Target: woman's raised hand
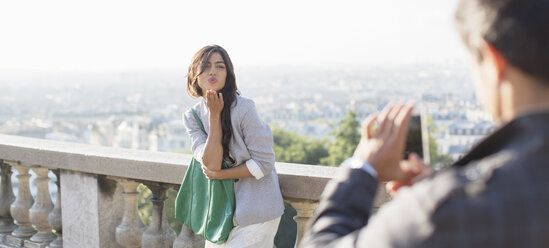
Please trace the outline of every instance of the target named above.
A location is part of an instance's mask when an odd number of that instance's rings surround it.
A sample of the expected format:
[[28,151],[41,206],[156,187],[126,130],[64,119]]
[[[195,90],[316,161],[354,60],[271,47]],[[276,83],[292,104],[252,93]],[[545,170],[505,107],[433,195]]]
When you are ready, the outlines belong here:
[[224,104],[223,97],[222,93],[218,93],[214,90],[211,89],[207,90],[204,99],[209,110],[211,114],[220,114],[223,109]]

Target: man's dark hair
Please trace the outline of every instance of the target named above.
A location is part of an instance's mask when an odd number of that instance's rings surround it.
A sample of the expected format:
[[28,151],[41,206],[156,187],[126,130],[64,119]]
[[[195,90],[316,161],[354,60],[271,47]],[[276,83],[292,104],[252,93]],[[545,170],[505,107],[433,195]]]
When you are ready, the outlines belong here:
[[501,53],[508,63],[529,75],[537,78],[549,85],[549,0],[460,0],[455,15],[456,26],[465,44],[470,50],[478,55],[478,59],[482,59],[477,49],[481,38],[491,44]]

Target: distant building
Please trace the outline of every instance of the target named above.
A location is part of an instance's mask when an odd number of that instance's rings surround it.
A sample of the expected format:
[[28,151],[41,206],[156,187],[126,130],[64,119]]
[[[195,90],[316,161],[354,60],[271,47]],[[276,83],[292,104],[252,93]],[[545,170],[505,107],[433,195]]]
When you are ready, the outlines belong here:
[[85,143],[96,145],[107,146],[113,146],[113,142],[115,134],[115,123],[108,121],[98,121],[88,125],[86,130],[84,132],[84,137]]
[[153,150],[167,152],[183,151],[188,152],[191,150],[191,141],[181,120],[177,119],[173,120],[159,124],[155,130],[156,130],[153,135],[156,136],[156,147],[151,146],[150,150]]
[[492,122],[484,121],[479,122],[463,121],[458,121],[448,126],[448,127],[442,140],[436,140],[439,144],[442,153],[449,154],[455,159],[457,159],[465,153],[474,145],[479,141],[495,130],[495,126]]

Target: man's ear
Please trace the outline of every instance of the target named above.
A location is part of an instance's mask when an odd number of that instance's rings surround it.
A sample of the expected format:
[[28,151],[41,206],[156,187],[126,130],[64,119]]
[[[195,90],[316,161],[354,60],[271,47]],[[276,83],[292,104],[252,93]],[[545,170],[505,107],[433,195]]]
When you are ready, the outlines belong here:
[[483,40],[481,45],[480,47],[480,51],[484,60],[485,63],[490,63],[487,65],[491,66],[496,74],[496,78],[498,83],[502,81],[503,77],[505,76],[505,72],[507,64],[505,59],[503,55],[490,43],[484,40]]

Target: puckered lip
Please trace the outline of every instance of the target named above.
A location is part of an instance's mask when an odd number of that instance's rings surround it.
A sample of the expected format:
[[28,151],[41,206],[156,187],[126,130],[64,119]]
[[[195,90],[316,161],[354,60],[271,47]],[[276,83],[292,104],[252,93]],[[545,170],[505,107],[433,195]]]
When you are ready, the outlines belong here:
[[208,78],[208,82],[211,83],[216,83],[218,81],[217,78],[213,77],[209,77],[211,78]]

